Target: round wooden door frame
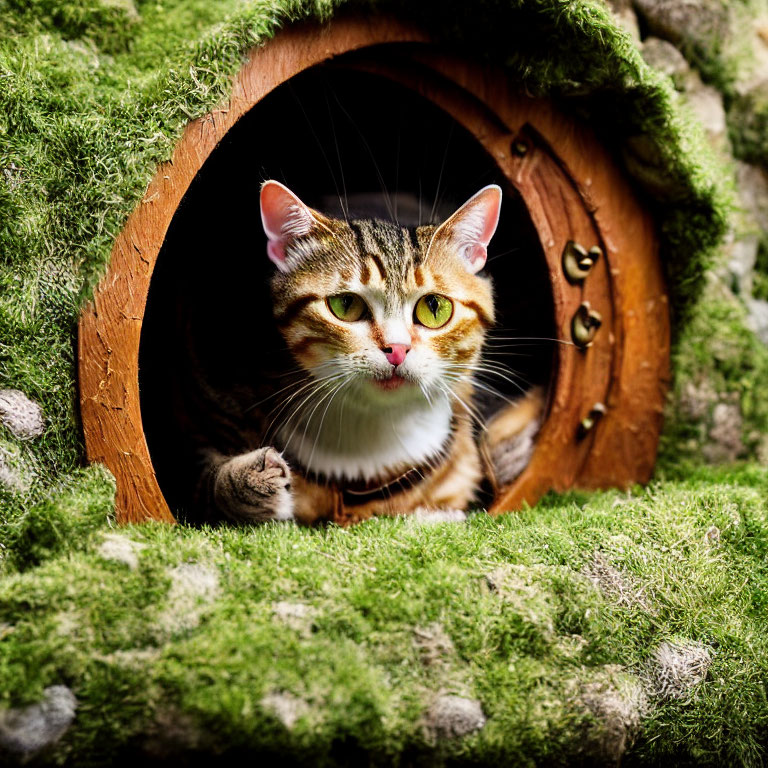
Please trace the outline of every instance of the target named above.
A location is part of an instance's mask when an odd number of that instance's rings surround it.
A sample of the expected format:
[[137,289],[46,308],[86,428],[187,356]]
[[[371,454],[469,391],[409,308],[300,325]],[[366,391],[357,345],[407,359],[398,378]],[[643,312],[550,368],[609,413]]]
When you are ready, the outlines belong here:
[[[590,131],[543,101],[514,95],[502,72],[436,53],[429,45],[411,46],[401,60],[381,67],[374,56],[363,56],[354,66],[371,69],[418,90],[470,130],[521,194],[540,237],[552,284],[555,326],[560,339],[571,340],[573,318],[585,301],[602,315],[602,325],[588,348],[559,344],[548,412],[528,467],[510,487],[499,490],[492,513],[534,503],[545,491],[581,487],[624,486],[649,479],[654,464],[669,373],[669,320],[666,292],[652,222],[607,152]],[[117,479],[116,517],[120,523],[174,519],[157,482],[142,426],[139,392],[138,363],[141,329],[152,272],[172,218],[192,180],[228,130],[269,92],[301,71],[342,54],[392,43],[430,43],[427,33],[394,20],[345,18],[324,26],[300,25],[288,28],[253,53],[237,75],[228,104],[189,124],[175,150],[171,162],[161,166],[113,247],[109,268],[82,314],[79,329],[79,375],[81,411],[88,460],[105,463]],[[600,249],[601,255],[585,281],[571,285],[563,276],[562,255],[569,241]]]

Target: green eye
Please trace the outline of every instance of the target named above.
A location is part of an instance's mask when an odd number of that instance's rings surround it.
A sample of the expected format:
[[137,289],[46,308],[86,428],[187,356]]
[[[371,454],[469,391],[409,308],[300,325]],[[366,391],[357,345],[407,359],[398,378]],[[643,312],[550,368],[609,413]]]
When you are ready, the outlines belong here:
[[351,293],[346,293],[327,297],[327,304],[331,312],[339,319],[349,322],[353,322],[361,319],[367,311],[367,307],[362,298],[355,294]]
[[453,302],[449,299],[443,296],[436,294],[427,294],[419,299],[415,308],[415,320],[419,323],[429,328],[434,329],[442,327],[451,319],[453,312]]

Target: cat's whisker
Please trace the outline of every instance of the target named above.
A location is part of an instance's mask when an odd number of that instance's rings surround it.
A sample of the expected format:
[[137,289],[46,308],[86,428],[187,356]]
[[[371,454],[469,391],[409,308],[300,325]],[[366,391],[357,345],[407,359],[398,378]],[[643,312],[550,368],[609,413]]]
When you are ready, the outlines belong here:
[[337,193],[340,199],[340,193],[336,177],[331,163],[325,151],[324,145],[314,127],[301,100],[294,91],[289,80],[287,84],[287,88],[293,97],[302,114],[324,160]]
[[492,256],[488,257],[486,263],[489,263],[499,258],[508,256],[514,253],[519,252],[523,250],[522,248],[514,248],[498,253],[494,253]]
[[269,436],[273,425],[282,412],[289,406],[294,399],[309,389],[313,390],[319,385],[329,381],[333,381],[343,376],[340,372],[321,379],[312,379],[304,384],[295,392],[291,396],[287,398],[280,404],[271,410],[267,415],[268,419],[274,412],[277,407],[277,412],[270,422],[266,430],[266,435]]
[[495,388],[480,382],[475,378],[469,379],[474,387],[490,394],[502,400],[511,405],[514,405],[515,401],[509,398]]
[[293,381],[280,389],[246,408],[244,412],[247,413],[256,407],[278,396],[287,390],[304,383],[310,384],[314,381],[323,380],[324,377],[319,377],[312,374],[323,368],[330,368],[333,373],[336,366],[332,365],[332,361],[324,361],[317,365],[313,373],[310,373],[298,366],[291,371],[280,374],[279,378],[284,378],[287,376],[295,376],[301,373],[301,377],[297,381]]
[[[280,428],[285,431],[293,420],[301,416],[304,410],[314,397],[321,395],[329,386],[332,386],[336,379],[336,377],[327,380],[318,382],[294,409],[285,422]],[[291,439],[298,425],[298,421],[291,434]],[[270,426],[270,431],[276,417]],[[286,440],[286,448],[288,442]],[[340,373],[339,378],[342,378]],[[284,405],[287,407],[288,403]]]
[[334,91],[333,95],[340,109],[347,118],[354,129],[355,129],[373,164],[374,169],[384,194],[384,201],[391,220],[396,220],[393,209],[391,197],[387,188],[385,181],[369,143],[360,129],[357,122],[352,117],[343,105]]
[[442,183],[443,175],[445,170],[448,153],[454,130],[454,126],[453,122],[450,126],[447,138],[437,182],[433,204],[430,214],[429,223],[433,222],[438,208],[441,197],[442,197],[440,188]]
[[[473,365],[465,364],[452,364],[452,368],[470,370],[474,373],[497,376],[517,387],[524,393],[525,390],[519,381],[530,387],[531,383],[525,380],[523,377],[511,370],[498,364],[491,365],[487,363],[485,364],[477,364]],[[509,377],[517,377],[518,381]]]
[[467,404],[461,397],[450,388],[446,386],[440,385],[444,392],[455,399],[464,409],[470,417],[474,419],[482,431],[486,431],[486,427],[483,419],[480,413]]
[[[325,419],[329,408],[337,394],[354,378],[350,374],[346,379],[339,384],[336,388],[328,401],[324,410],[315,434],[315,439],[312,450],[306,464],[307,469],[311,470],[312,466],[312,462],[322,430]],[[315,411],[314,409],[307,422],[309,424]]]
[[574,342],[564,339],[560,339],[549,337],[531,337],[509,336],[496,336],[491,333],[486,337],[485,344],[491,344],[496,341],[511,341],[515,342],[522,341],[526,341],[533,342],[542,341],[558,343],[568,346],[574,346]]
[[343,418],[344,408],[346,404],[347,400],[349,396],[352,392],[354,388],[348,388],[340,404],[339,413],[339,417],[338,436],[336,446],[337,451],[340,447],[343,434]]
[[336,152],[344,197],[343,201],[339,194],[339,201],[345,220],[349,221],[349,206],[344,172],[336,130],[327,90],[324,94],[327,109]]
[[288,420],[287,425],[295,416],[299,417],[290,435],[285,444],[287,448],[301,422],[305,410],[313,406],[307,402],[314,396],[318,396],[319,398],[308,418],[306,419],[304,432],[302,438],[302,444],[306,438],[307,431],[313,415],[319,406],[325,399],[330,394],[334,391],[335,380],[330,382],[326,382],[310,394],[297,408]]
[[419,380],[418,385],[427,402],[430,407],[432,407],[432,400],[430,396],[427,388],[425,384]]

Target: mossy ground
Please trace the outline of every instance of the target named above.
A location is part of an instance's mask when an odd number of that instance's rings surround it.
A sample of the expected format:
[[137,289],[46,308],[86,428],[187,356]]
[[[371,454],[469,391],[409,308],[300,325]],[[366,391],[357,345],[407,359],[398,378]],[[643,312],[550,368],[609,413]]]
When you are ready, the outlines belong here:
[[[30,541],[39,530],[44,541],[33,553],[14,544],[4,558],[0,591],[0,702],[7,707],[35,703],[48,685],[69,685],[80,703],[73,726],[40,761],[84,765],[132,759],[144,753],[159,760],[182,756],[280,754],[285,761],[311,765],[486,764],[533,765],[612,764],[605,734],[612,726],[587,705],[595,694],[618,696],[634,714],[623,764],[761,765],[766,746],[768,649],[768,469],[746,466],[710,474],[692,472],[628,494],[616,492],[552,497],[533,510],[493,519],[480,512],[466,524],[417,525],[407,519],[378,520],[347,529],[314,530],[279,524],[243,529],[202,529],[149,525],[121,529],[118,536],[139,543],[132,567],[103,546],[110,536],[110,481],[97,469],[85,473],[100,503],[83,506],[80,496],[65,493],[28,511],[25,526],[3,540]],[[712,658],[705,679],[678,698],[665,698],[653,685],[655,652],[663,642],[699,644]],[[488,721],[483,729],[462,738],[435,741],[426,714],[434,697],[447,692],[478,700]],[[294,720],[276,715],[274,696],[294,704]],[[614,582],[601,582],[595,560],[613,572]]]

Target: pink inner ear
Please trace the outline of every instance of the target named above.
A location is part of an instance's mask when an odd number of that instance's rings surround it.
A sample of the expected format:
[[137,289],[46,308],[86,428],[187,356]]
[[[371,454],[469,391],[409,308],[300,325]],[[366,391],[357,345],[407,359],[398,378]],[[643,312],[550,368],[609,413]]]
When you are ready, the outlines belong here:
[[277,266],[282,268],[285,264],[285,252],[283,243],[278,240],[268,240],[267,247],[268,255],[271,261],[275,263]]
[[485,245],[480,244],[476,244],[467,248],[466,256],[474,271],[479,271],[484,265],[487,259],[487,249]]
[[470,272],[475,273],[482,269],[487,259],[487,247],[496,230],[499,220],[502,195],[500,187],[491,184],[477,193],[454,214],[454,236],[463,244],[462,255],[465,260],[465,265]]
[[260,201],[262,224],[268,239],[268,256],[281,270],[286,271],[285,246],[289,239],[309,233],[315,223],[311,210],[292,192],[286,187],[278,182],[270,180],[264,183],[261,190]]
[[481,193],[481,203],[484,216],[482,233],[479,238],[480,243],[484,246],[488,245],[496,230],[499,222],[501,202],[502,196],[499,187],[492,187],[491,189],[485,190]]

